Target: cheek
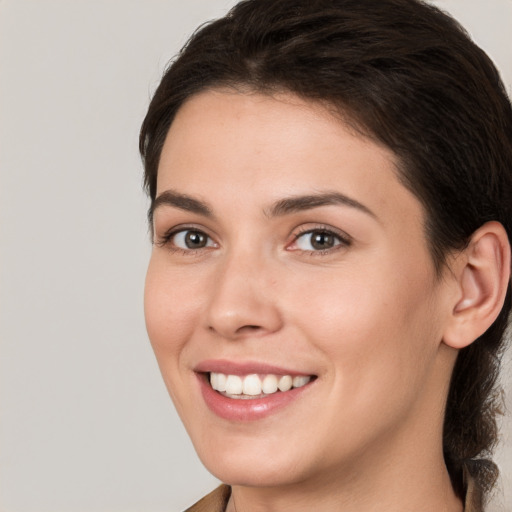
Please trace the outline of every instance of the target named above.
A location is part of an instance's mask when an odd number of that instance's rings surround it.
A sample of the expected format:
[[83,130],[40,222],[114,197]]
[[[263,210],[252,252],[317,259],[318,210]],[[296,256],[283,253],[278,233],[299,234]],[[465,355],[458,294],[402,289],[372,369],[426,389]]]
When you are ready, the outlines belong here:
[[[431,275],[416,264],[409,265],[405,261],[397,274],[395,265],[388,265],[382,260],[372,267],[367,265],[360,269],[354,268],[349,272],[331,273],[324,279],[319,276],[302,283],[296,293],[298,297],[306,296],[308,301],[296,300],[295,316],[312,344],[326,355],[331,362],[332,378],[351,396],[358,396],[361,404],[372,400],[372,396],[380,396],[386,390],[395,394],[410,393],[426,375],[429,364],[435,359],[437,342],[435,315],[428,298],[432,285]],[[290,294],[289,302],[294,301]],[[425,369],[423,375],[419,368]]]
[[169,364],[174,365],[178,363],[178,357],[184,347],[194,325],[195,306],[194,299],[190,290],[193,286],[188,287],[181,282],[177,274],[168,270],[159,262],[158,258],[152,257],[147,272],[144,297],[144,308],[147,331],[154,351],[161,369],[163,364]]

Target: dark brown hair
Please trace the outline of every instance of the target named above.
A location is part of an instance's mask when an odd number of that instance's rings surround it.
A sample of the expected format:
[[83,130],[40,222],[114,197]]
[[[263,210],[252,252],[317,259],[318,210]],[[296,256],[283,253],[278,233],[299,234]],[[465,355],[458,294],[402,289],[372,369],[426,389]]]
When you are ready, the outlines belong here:
[[[417,0],[248,0],[239,3],[224,17],[199,29],[168,68],[152,100],[140,133],[140,149],[145,167],[145,185],[153,202],[155,198],[159,158],[168,130],[180,106],[194,94],[209,88],[222,87],[240,88],[270,94],[280,91],[290,91],[304,98],[328,105],[359,131],[390,148],[399,158],[401,180],[421,201],[426,211],[426,232],[434,262],[439,273],[443,267],[448,251],[463,249],[474,231],[490,219],[501,222],[512,239],[512,109],[497,70],[484,52],[473,43],[456,21],[436,8]],[[510,282],[505,303],[497,320],[477,341],[460,351],[453,374],[446,410],[444,432],[445,460],[456,491],[462,493],[463,473],[468,472],[475,478],[483,495],[493,487],[498,471],[490,459],[497,437],[496,417],[501,403],[497,382],[511,300]]]

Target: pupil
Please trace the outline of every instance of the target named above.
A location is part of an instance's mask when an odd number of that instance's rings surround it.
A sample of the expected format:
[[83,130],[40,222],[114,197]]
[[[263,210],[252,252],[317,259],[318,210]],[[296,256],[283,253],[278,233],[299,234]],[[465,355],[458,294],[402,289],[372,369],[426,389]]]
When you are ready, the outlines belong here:
[[204,247],[206,244],[206,236],[199,232],[191,231],[186,234],[185,241],[187,247],[192,249]]
[[312,242],[312,246],[316,249],[324,249],[333,247],[334,243],[334,239],[333,235],[326,233],[318,233],[313,235]]

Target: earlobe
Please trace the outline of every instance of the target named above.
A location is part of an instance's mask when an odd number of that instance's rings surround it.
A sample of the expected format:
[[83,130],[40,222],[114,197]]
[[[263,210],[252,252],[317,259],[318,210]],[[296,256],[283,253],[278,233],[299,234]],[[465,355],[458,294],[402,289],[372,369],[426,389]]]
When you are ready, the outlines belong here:
[[506,231],[499,222],[488,222],[474,233],[467,248],[463,252],[464,258],[458,258],[464,263],[455,272],[456,283],[459,290],[443,339],[444,343],[453,348],[460,349],[469,345],[485,332],[493,323],[502,309],[510,279],[511,251]]

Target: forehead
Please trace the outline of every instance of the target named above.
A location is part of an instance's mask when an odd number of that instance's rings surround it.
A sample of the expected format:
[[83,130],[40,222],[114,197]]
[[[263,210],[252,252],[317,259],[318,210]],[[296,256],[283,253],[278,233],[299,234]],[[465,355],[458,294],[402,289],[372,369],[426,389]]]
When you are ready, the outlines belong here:
[[[304,159],[304,166],[309,165],[312,171],[320,178],[324,158],[336,153],[340,168],[349,162],[355,163],[358,156],[364,152],[366,163],[374,168],[385,161],[386,167],[396,169],[395,156],[391,151],[356,132],[321,104],[301,99],[289,92],[272,96],[255,93],[240,93],[229,90],[210,90],[198,94],[189,99],[179,110],[170,128],[160,157],[159,176],[170,168],[177,170],[183,165],[189,166],[189,178],[197,167],[217,165],[236,169],[239,175],[255,161],[250,170],[253,176],[258,177],[266,172],[277,174],[299,159]],[[258,170],[256,163],[263,164]]]
[[401,215],[407,209],[417,222],[422,220],[422,209],[418,200],[398,180],[397,159],[392,151],[356,132],[320,104],[303,100],[291,94],[271,96],[254,93],[248,94],[222,90],[201,92],[187,101],[178,112],[165,141],[160,161],[157,184],[157,196],[169,188],[224,206],[226,199],[243,211],[256,203],[260,208],[285,196],[335,190],[365,205],[373,211],[382,215]]

